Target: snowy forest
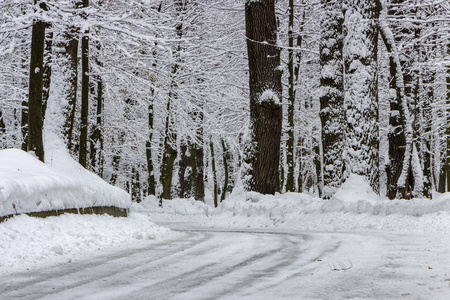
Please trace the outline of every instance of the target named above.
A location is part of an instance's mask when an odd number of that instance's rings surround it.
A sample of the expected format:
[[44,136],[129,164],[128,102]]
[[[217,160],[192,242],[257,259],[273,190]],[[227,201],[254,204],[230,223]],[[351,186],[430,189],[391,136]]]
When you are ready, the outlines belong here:
[[390,199],[431,198],[433,192],[450,192],[450,3],[446,0],[134,0],[1,0],[0,8],[0,149],[15,148],[33,152],[40,160],[50,162],[53,154],[44,152],[44,145],[57,135],[75,160],[110,183],[127,191],[137,203],[150,194],[162,199],[193,197],[197,200],[214,199],[215,207],[237,187],[266,194],[278,192],[307,192],[328,200],[351,174],[364,175],[375,192]]

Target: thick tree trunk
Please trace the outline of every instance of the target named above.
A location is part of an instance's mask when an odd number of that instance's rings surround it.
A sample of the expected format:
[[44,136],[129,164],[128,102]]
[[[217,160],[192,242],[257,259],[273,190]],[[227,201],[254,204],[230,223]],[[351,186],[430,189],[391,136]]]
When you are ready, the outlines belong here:
[[321,90],[320,97],[320,116],[322,127],[323,165],[323,198],[328,199],[333,195],[345,180],[344,176],[345,164],[343,159],[344,145],[345,121],[344,98],[343,61],[343,40],[342,36],[344,17],[342,11],[342,0],[322,0],[321,2],[324,9],[324,13],[322,17],[321,24],[320,55],[320,63],[322,71],[320,81]]
[[186,141],[180,147],[179,171],[179,195],[177,195],[181,198],[188,198],[192,196],[191,191],[192,193],[192,179],[193,171],[191,167],[191,161],[193,160],[195,165],[195,158],[191,158],[191,145],[188,146]]
[[[44,161],[44,156],[43,137],[42,133],[43,129],[42,107],[43,91],[43,62],[45,42],[45,33],[46,23],[40,21],[36,21],[33,26],[32,31],[31,53],[30,64],[29,90],[28,111],[28,141],[27,150],[35,152],[36,156],[42,161]],[[34,4],[38,4],[36,0]]]
[[167,113],[165,129],[164,147],[162,160],[161,165],[161,175],[160,177],[163,190],[159,198],[166,199],[171,199],[172,180],[174,168],[174,163],[177,156],[178,155],[176,145],[176,136],[175,129],[173,125],[171,109],[171,103],[173,95],[174,94],[170,93],[167,105]]
[[379,138],[378,115],[378,92],[377,59],[378,29],[376,25],[379,15],[379,8],[373,0],[366,0],[362,1],[350,1],[346,7],[344,27],[345,31],[344,48],[344,58],[345,78],[344,87],[345,91],[344,98],[346,105],[346,118],[347,122],[346,135],[347,154],[346,159],[346,167],[348,174],[353,173],[366,177],[375,192],[379,193]]
[[251,190],[265,194],[273,194],[280,190],[279,181],[279,168],[281,129],[282,121],[281,98],[282,93],[280,63],[280,50],[277,46],[277,26],[275,12],[275,0],[248,1],[247,0],[245,7],[247,47],[249,64],[250,110],[250,128],[251,142],[248,148],[246,161],[248,165],[247,188]]

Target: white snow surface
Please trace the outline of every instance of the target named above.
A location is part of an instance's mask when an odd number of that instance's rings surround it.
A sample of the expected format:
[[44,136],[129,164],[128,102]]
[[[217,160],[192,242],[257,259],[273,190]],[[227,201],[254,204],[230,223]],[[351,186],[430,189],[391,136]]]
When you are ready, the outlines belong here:
[[[122,208],[129,208],[131,202],[129,194],[119,188],[111,186],[96,175],[83,168],[62,150],[47,151],[46,158],[47,164],[42,163],[32,155],[17,149],[0,150],[0,216],[4,216],[19,213],[34,212],[75,208],[83,208],[95,206],[114,206]],[[57,143],[56,139],[53,143]]]
[[352,174],[330,200],[323,200],[317,197],[303,193],[291,193],[271,195],[263,195],[253,192],[236,191],[216,208],[193,199],[177,199],[164,201],[162,208],[158,206],[158,200],[154,197],[148,197],[140,204],[131,206],[137,211],[151,215],[154,220],[158,222],[175,221],[194,222],[202,225],[212,227],[241,228],[273,228],[320,231],[341,232],[355,231],[360,232],[376,232],[381,231],[426,233],[430,232],[450,234],[450,193],[436,194],[433,200],[416,198],[411,200],[389,200],[374,193],[365,178]]
[[[136,265],[140,265],[140,256],[135,256],[136,249],[146,249],[141,256],[147,263],[174,270],[166,274],[190,274],[191,270],[204,267],[206,273],[213,265],[219,268],[228,268],[240,276],[246,279],[250,268],[227,266],[229,258],[246,261],[256,246],[263,253],[272,253],[274,247],[286,250],[283,243],[305,237],[305,241],[298,243],[299,247],[304,244],[306,248],[285,260],[293,260],[294,266],[286,265],[284,270],[299,270],[295,263],[306,261],[304,277],[294,277],[295,285],[282,287],[288,295],[290,286],[296,292],[300,278],[308,283],[302,287],[303,294],[322,299],[334,299],[332,290],[344,298],[352,294],[355,299],[362,295],[396,295],[395,290],[400,288],[407,299],[417,295],[432,299],[445,299],[448,278],[448,263],[450,216],[450,193],[435,196],[433,200],[421,199],[390,201],[373,193],[365,179],[352,174],[332,199],[326,201],[308,194],[291,193],[271,195],[262,195],[254,192],[248,193],[238,189],[216,208],[210,206],[211,199],[207,199],[208,204],[192,199],[165,200],[162,208],[155,197],[148,197],[140,203],[132,203],[129,218],[116,218],[105,215],[65,215],[43,219],[29,217],[25,215],[16,216],[0,224],[0,276],[12,276],[23,270],[37,270],[42,268],[85,261],[89,264],[90,257],[113,257],[112,261],[122,262],[137,259]],[[126,294],[149,284],[157,284],[157,279],[141,278],[139,282],[130,281],[130,285],[115,288]],[[192,266],[197,256],[203,253],[202,247],[217,245],[226,258],[219,261],[211,255],[200,256],[195,263],[199,266]],[[212,294],[216,291],[213,280],[197,287],[205,295]],[[195,284],[190,281],[177,281],[168,275],[174,293],[185,285]],[[247,299],[262,299],[260,289],[249,287]],[[335,290],[350,273],[354,276],[341,290]],[[349,271],[335,272],[335,265],[348,264]],[[171,226],[184,231],[177,232],[157,226],[154,222]],[[97,299],[108,299],[110,286],[99,291],[102,296]],[[258,235],[254,232],[285,232],[289,235]],[[318,294],[319,286],[330,283],[323,297]],[[169,257],[152,247],[175,251]],[[88,289],[78,296],[93,300]],[[125,259],[119,257],[120,251],[133,254]],[[319,265],[312,275],[308,269],[311,264]],[[364,283],[359,291],[356,283],[352,283],[355,278]],[[401,273],[394,273],[396,263],[401,263]],[[371,267],[380,269],[366,269],[364,263],[370,259]],[[261,260],[270,265],[270,259],[263,254]],[[93,276],[104,266],[99,266],[88,275]],[[99,279],[95,284],[107,285],[107,280]],[[336,252],[330,248],[330,243],[338,243]],[[389,292],[382,294],[383,286],[387,283]],[[366,289],[370,282],[374,284],[372,292]],[[20,285],[21,276],[11,281]],[[269,293],[268,299],[282,299]],[[190,248],[186,245],[200,243],[198,247]],[[316,280],[326,275],[326,283]],[[77,292],[86,288],[74,285]],[[258,253],[255,266],[260,266]],[[223,233],[213,235],[214,229]],[[143,266],[145,270],[159,269]],[[209,253],[215,253],[216,249],[208,249]],[[152,255],[163,257],[152,260]],[[186,292],[197,293],[195,288]],[[178,262],[172,266],[172,259]],[[395,280],[405,280],[401,284]]]

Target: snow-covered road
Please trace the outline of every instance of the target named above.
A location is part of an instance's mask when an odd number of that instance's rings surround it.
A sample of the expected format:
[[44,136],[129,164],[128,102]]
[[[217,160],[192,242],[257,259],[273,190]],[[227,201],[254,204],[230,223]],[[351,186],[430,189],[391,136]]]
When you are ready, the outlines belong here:
[[250,230],[232,230],[203,228],[183,223],[163,224],[179,232],[168,240],[148,242],[118,251],[110,251],[82,259],[27,271],[0,275],[0,294],[2,299],[211,299],[336,299],[344,298],[405,299],[448,299],[450,292],[450,260],[448,240],[442,240],[440,236],[385,233],[347,233],[301,232],[274,230],[266,232]]

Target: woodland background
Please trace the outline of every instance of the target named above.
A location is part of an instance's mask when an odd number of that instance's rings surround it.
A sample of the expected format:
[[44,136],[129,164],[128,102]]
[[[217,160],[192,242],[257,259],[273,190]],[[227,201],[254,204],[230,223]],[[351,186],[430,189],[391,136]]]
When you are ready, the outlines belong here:
[[[34,128],[42,126],[44,138],[55,133],[64,141],[68,150],[81,164],[112,184],[129,191],[136,202],[150,194],[168,199],[175,197],[214,198],[216,205],[236,187],[245,185],[250,123],[248,54],[247,50],[245,9],[253,5],[260,5],[259,1],[219,0],[129,0],[59,0],[37,1],[1,0],[0,5],[0,148],[19,148],[32,151],[43,160],[45,155],[34,142]],[[279,162],[279,191],[310,192],[328,199],[351,173],[366,176],[375,191],[390,198],[431,197],[433,191],[450,192],[450,5],[447,0],[340,1],[336,0],[278,0],[275,5],[277,36],[276,45],[280,52],[282,128]],[[42,55],[42,67],[34,63]],[[46,161],[51,160],[51,153],[45,153]]]

